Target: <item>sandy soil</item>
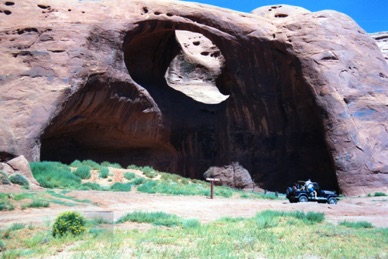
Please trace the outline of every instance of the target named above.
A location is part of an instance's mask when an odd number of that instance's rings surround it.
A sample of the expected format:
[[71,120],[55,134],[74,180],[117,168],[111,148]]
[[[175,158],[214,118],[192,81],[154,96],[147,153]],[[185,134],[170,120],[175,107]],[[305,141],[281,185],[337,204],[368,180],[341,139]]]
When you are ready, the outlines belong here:
[[[175,214],[184,218],[195,218],[204,223],[212,221],[222,217],[252,217],[258,212],[265,210],[294,211],[308,211],[321,212],[325,213],[327,221],[335,224],[341,221],[367,221],[378,227],[388,227],[388,197],[350,197],[344,198],[336,205],[320,204],[312,202],[291,204],[286,200],[259,200],[235,198],[231,199],[216,197],[212,199],[200,196],[177,196],[157,195],[138,193],[134,191],[128,192],[77,191],[73,191],[65,195],[75,197],[79,199],[86,199],[91,201],[96,204],[82,204],[82,206],[69,207],[53,204],[48,208],[35,209],[31,208],[23,210],[17,209],[13,211],[0,211],[0,227],[4,227],[13,223],[43,223],[52,222],[57,215],[63,211],[72,210],[80,211],[88,215],[98,214],[103,215],[108,215],[115,220],[130,212],[136,211],[153,212],[161,211],[167,213]],[[6,192],[16,192],[21,190],[12,188],[7,190],[0,190]]]

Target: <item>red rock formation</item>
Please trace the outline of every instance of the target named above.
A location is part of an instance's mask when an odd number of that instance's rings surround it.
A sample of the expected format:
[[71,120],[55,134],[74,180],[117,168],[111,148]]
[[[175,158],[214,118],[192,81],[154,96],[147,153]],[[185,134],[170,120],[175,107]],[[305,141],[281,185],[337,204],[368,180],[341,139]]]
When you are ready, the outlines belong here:
[[[388,71],[387,64],[372,38],[345,15],[332,11],[312,13],[300,8],[277,6],[259,8],[249,14],[190,3],[159,1],[109,1],[87,2],[56,0],[35,1],[29,0],[1,7],[0,32],[0,72],[1,97],[0,102],[0,153],[2,157],[24,155],[30,160],[57,160],[68,162],[78,159],[106,160],[123,164],[151,165],[159,169],[199,178],[210,166],[222,166],[238,162],[249,171],[254,181],[265,189],[282,191],[288,182],[300,178],[312,178],[326,188],[337,188],[346,195],[388,190],[388,166],[387,99]],[[185,41],[176,37],[176,30],[199,33],[211,41],[219,50],[209,48],[208,52],[220,50],[219,70],[213,63],[194,58],[202,53],[183,49]],[[214,85],[218,88],[220,96],[228,97],[223,101],[206,102],[213,94],[206,89],[215,90]],[[189,89],[193,82],[199,82],[201,88],[188,92],[176,90],[175,86]],[[198,98],[201,93],[205,99]]]

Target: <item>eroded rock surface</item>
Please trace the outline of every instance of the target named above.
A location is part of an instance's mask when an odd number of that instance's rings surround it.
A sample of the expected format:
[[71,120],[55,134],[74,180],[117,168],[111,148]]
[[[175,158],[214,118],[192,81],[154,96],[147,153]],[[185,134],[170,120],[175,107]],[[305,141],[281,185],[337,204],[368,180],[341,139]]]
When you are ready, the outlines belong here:
[[[374,40],[347,16],[333,11],[311,12],[304,9],[281,5],[258,8],[250,14],[197,4],[172,1],[99,1],[53,0],[37,1],[27,0],[8,5],[1,3],[0,36],[0,88],[0,160],[24,154],[28,160],[58,160],[66,163],[78,159],[118,162],[125,166],[130,164],[150,165],[160,170],[178,173],[186,177],[200,178],[209,167],[226,165],[237,162],[247,170],[256,184],[264,189],[282,191],[293,180],[310,178],[321,183],[322,187],[337,189],[345,194],[364,194],[376,191],[388,191],[388,97],[388,71],[387,64]],[[199,51],[184,47],[185,40],[179,39],[179,30],[202,34],[207,45]],[[212,96],[215,92],[221,98],[216,101]],[[209,55],[218,51],[220,55],[215,58]]]
[[256,184],[253,181],[248,171],[238,163],[232,163],[232,164],[219,167],[211,167],[203,174],[204,178],[214,178],[218,180],[215,183],[215,184],[228,186],[245,190],[256,190],[257,188]]

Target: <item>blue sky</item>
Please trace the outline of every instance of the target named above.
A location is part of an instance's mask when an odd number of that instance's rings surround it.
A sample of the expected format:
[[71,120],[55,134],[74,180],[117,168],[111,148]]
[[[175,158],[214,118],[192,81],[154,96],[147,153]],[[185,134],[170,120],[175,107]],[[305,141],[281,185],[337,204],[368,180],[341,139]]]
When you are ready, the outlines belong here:
[[369,33],[383,31],[388,31],[388,0],[194,0],[196,1],[191,0],[188,2],[195,2],[208,4],[244,12],[249,12],[258,7],[267,5],[282,4],[294,5],[303,7],[311,11],[330,10],[335,10],[346,14],[358,23],[363,29]]

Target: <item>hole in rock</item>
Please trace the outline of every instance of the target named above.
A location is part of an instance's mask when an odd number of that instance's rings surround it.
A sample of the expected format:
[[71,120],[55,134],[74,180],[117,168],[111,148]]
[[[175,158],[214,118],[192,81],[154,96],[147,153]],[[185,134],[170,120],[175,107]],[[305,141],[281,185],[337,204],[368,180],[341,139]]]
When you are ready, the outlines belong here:
[[[253,50],[244,45],[227,45],[227,40],[199,28],[194,32],[182,30],[175,31],[170,23],[144,21],[138,23],[136,30],[128,31],[122,46],[126,68],[134,83],[103,73],[89,76],[78,90],[69,98],[41,136],[41,160],[51,160],[69,163],[75,160],[91,159],[97,162],[118,162],[124,167],[131,164],[152,166],[156,169],[199,179],[203,179],[203,173],[211,166],[223,167],[237,161],[249,172],[253,180],[262,188],[283,192],[290,181],[310,179],[319,182],[323,188],[338,189],[334,167],[326,146],[321,118],[322,112],[315,103],[309,83],[305,81],[299,61],[286,50],[278,51],[268,42],[258,42]],[[194,47],[190,39],[196,39],[201,31],[201,46]],[[220,55],[215,57],[201,55],[205,51],[219,51]],[[194,30],[188,25],[179,25],[188,30]]]
[[16,3],[7,1],[6,3],[5,1],[5,5],[8,6],[12,6]]
[[37,6],[42,9],[46,9],[50,8],[50,6],[39,4]]
[[8,10],[4,10],[4,14],[8,15],[12,14],[12,12]]
[[287,14],[283,14],[279,13],[280,14],[276,14],[275,17],[278,18],[285,18],[289,16]]

